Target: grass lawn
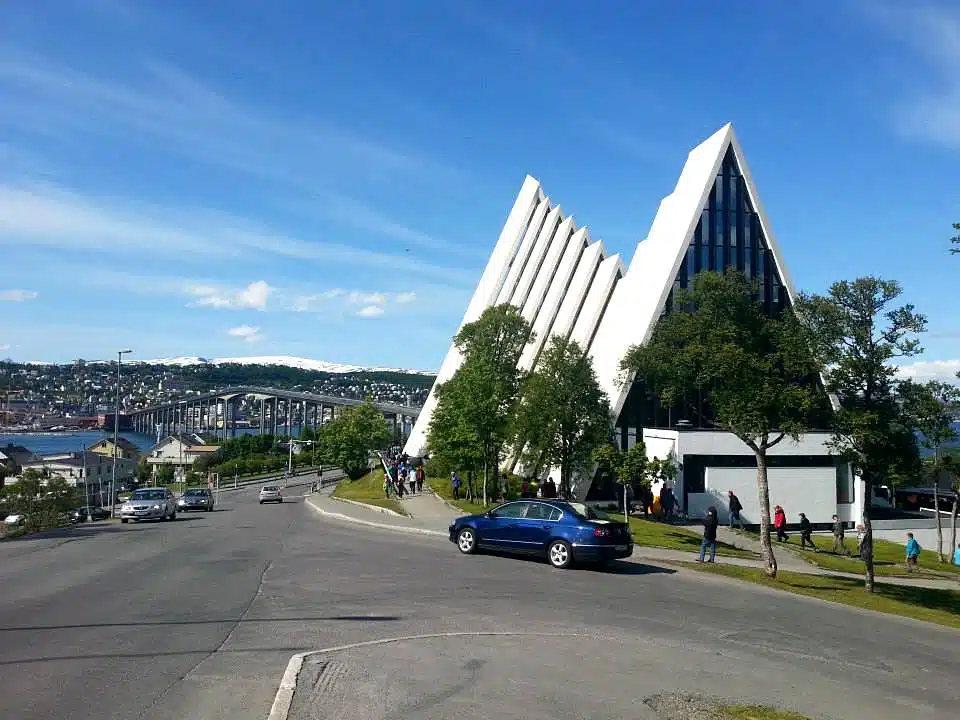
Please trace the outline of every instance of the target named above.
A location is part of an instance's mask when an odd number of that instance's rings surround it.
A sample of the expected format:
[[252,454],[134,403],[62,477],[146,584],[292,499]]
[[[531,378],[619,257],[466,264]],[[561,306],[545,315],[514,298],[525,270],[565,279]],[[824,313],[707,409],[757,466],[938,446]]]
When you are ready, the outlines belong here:
[[383,489],[384,473],[382,469],[371,471],[356,480],[345,479],[339,482],[332,493],[333,497],[350,500],[388,509],[401,514],[406,514],[401,505],[393,496],[386,497]]
[[794,573],[780,570],[776,580],[768,579],[762,569],[719,564],[683,563],[678,564],[691,569],[727,576],[785,591],[840,603],[851,606],[935,623],[960,629],[960,591],[924,588],[877,583],[873,594],[863,592],[863,580]]
[[[643,546],[656,547],[698,553],[702,537],[688,530],[663,523],[630,517],[630,525],[635,544]],[[481,514],[487,510],[482,504],[452,499],[452,489],[449,478],[430,478],[427,482],[442,497],[463,510],[466,514]],[[717,553],[722,556],[754,559],[760,556],[752,552],[739,549],[723,543],[718,543]],[[623,515],[611,515],[614,520],[623,521]]]
[[[938,562],[936,552],[926,549],[921,550],[920,565],[920,572],[908,573],[905,568],[905,550],[903,545],[886,540],[874,539],[874,556],[875,576],[880,577],[910,577],[919,576],[931,578],[941,578],[945,575],[960,580],[960,567],[949,563],[950,556],[945,553],[946,562],[942,564]],[[818,567],[828,570],[858,574],[863,574],[863,562],[858,558],[856,537],[845,537],[844,546],[851,552],[850,557],[832,553],[833,537],[825,535],[814,535],[813,538],[819,550],[816,554],[808,550],[801,550],[799,546],[799,533],[792,533],[786,547],[798,554],[805,560]],[[759,541],[759,532],[744,532],[753,537]],[[774,542],[775,550],[785,545]]]
[[720,710],[723,714],[724,720],[810,720],[808,717],[792,712],[764,706],[740,705],[721,705]]

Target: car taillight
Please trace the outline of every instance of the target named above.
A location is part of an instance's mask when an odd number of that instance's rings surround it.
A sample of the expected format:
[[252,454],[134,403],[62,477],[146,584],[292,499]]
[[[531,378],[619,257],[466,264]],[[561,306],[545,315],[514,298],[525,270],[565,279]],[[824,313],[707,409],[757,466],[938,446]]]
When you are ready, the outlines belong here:
[[605,537],[610,535],[610,531],[605,528],[595,528],[593,533],[595,537]]

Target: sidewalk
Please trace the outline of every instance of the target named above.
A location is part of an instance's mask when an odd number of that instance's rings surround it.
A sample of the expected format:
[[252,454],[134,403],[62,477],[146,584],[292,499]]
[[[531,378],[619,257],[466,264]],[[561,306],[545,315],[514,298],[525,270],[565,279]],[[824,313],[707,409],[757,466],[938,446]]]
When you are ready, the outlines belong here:
[[[305,499],[307,504],[322,515],[335,519],[388,530],[448,538],[448,528],[453,519],[464,514],[453,509],[426,488],[423,493],[405,497],[399,500],[410,517],[400,517],[355,504],[343,502],[331,497],[328,488]],[[791,551],[774,547],[779,569],[800,574],[857,579],[862,579],[862,575],[826,570],[808,563]],[[625,561],[638,563],[657,562],[691,562],[697,560],[698,553],[635,545],[633,555]],[[936,589],[958,589],[956,581],[922,578],[878,577],[876,583]],[[730,531],[727,527],[719,527],[718,540],[742,549],[760,553],[760,541]],[[718,560],[724,564],[742,567],[763,568],[762,560],[724,557]],[[702,534],[703,525],[691,524],[682,527]]]
[[[791,547],[784,547],[783,544],[774,543],[774,553],[777,561],[778,569],[801,574],[816,575],[859,580],[863,580],[863,574],[824,569],[806,561],[801,553],[807,552]],[[957,581],[949,579],[923,578],[909,578],[879,575],[874,578],[876,583],[934,589],[959,590],[960,586]],[[717,540],[739,548],[761,554],[761,545],[760,540],[738,533],[722,525],[718,527]],[[723,563],[753,567],[762,567],[762,561],[745,560],[734,558],[724,558]],[[682,526],[702,536],[704,525],[697,523]]]

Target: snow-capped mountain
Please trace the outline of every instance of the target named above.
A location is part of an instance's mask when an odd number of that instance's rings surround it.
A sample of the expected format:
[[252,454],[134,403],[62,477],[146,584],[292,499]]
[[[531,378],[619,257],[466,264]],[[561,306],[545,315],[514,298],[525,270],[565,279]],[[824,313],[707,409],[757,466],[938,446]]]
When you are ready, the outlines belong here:
[[330,362],[290,356],[272,356],[217,358],[212,359],[199,357],[183,356],[184,357],[163,358],[139,362],[149,365],[183,366],[236,364],[247,365],[269,365],[293,367],[304,370],[341,374],[345,373],[368,372],[395,372],[413,374],[434,375],[434,372],[395,368],[377,367],[370,367]]

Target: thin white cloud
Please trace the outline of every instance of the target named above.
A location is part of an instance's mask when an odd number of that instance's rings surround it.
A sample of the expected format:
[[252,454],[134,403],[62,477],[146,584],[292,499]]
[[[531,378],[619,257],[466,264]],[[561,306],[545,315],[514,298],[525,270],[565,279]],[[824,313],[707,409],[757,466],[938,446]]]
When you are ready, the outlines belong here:
[[194,286],[187,289],[187,293],[198,298],[195,302],[189,304],[194,306],[224,309],[255,309],[262,310],[266,308],[269,296],[273,290],[266,281],[261,280],[252,283],[245,288],[237,290],[232,290],[203,285]]
[[0,290],[0,301],[13,302],[22,302],[34,299],[38,297],[38,293],[39,292],[19,289],[10,289],[6,290]]
[[408,304],[413,302],[416,298],[416,293],[412,291],[404,292],[395,294],[395,301],[399,304]]
[[4,352],[9,350],[11,348],[11,344],[7,343],[3,343],[5,344],[0,344],[0,352]]
[[242,325],[228,330],[227,333],[229,336],[243,340],[245,342],[251,343],[259,341],[263,337],[260,333],[260,328],[247,325]]
[[357,316],[365,318],[370,318],[377,317],[384,314],[384,310],[383,307],[376,305],[370,305],[359,309],[356,313]]
[[330,242],[302,240],[238,216],[207,210],[178,210],[137,203],[125,203],[82,195],[48,184],[12,185],[0,183],[0,246],[44,247],[77,250],[99,250],[114,255],[121,253],[167,257],[170,252],[179,252],[187,262],[199,256],[215,256],[221,263],[230,259],[253,259],[266,256],[360,267],[388,269],[455,287],[471,285],[475,282],[474,273],[414,261],[405,255],[367,250]]
[[954,150],[960,150],[960,8],[954,3],[907,3],[886,1],[862,4],[867,15],[908,46],[917,57],[923,60],[926,70],[912,78],[909,90],[896,109],[896,121],[900,129],[907,135],[924,139]]
[[381,305],[385,303],[387,298],[385,294],[376,292],[366,293],[358,291],[352,291],[346,295],[346,302],[350,304],[364,304]]
[[950,360],[928,361],[919,361],[903,365],[898,368],[898,376],[903,379],[909,379],[919,381],[938,380],[960,384],[958,377],[960,370],[960,358]]
[[9,113],[8,122],[28,127],[39,122],[47,131],[75,136],[80,132],[103,137],[124,128],[162,140],[165,150],[180,153],[192,161],[201,160],[264,180],[312,191],[318,187],[318,174],[326,170],[329,178],[349,176],[362,177],[461,177],[456,170],[423,155],[367,139],[348,129],[321,120],[290,120],[270,115],[242,103],[231,100],[193,76],[167,63],[146,62],[146,71],[135,78],[139,57],[124,65],[130,74],[122,80],[88,74],[30,53],[0,52],[0,84],[16,111]]

